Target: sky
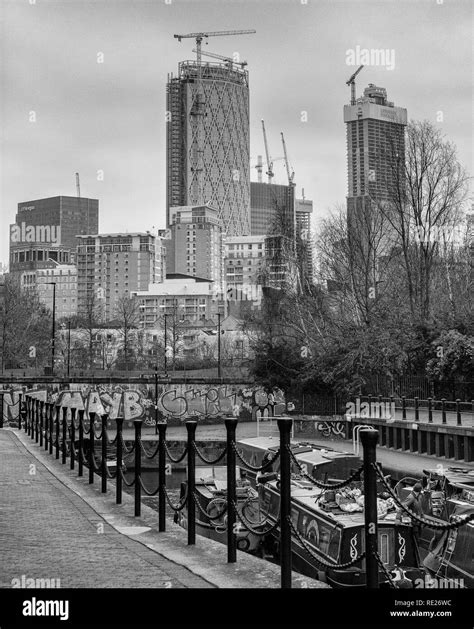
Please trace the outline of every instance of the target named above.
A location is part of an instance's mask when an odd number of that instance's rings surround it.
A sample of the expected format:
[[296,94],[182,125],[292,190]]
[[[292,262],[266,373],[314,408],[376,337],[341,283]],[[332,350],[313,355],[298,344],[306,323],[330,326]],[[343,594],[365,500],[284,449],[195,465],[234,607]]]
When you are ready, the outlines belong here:
[[[0,0],[0,262],[7,262],[9,225],[14,222],[18,203],[51,196],[76,194],[75,171],[80,173],[81,196],[99,199],[99,227],[101,232],[142,231],[165,227],[166,174],[165,135],[167,73],[176,72],[179,61],[194,58],[194,39],[176,40],[173,35],[201,31],[255,29],[257,34],[208,38],[207,51],[230,56],[236,52],[249,63],[250,97],[251,167],[264,152],[261,122],[264,118],[277,183],[287,183],[280,132],[284,132],[298,197],[302,191],[314,204],[314,225],[335,206],[344,204],[347,191],[346,141],[342,106],[350,101],[350,89],[345,83],[358,66],[351,66],[348,52],[363,49],[388,50],[386,65],[366,65],[356,79],[357,96],[370,82],[386,88],[389,100],[407,109],[409,119],[432,121],[457,148],[460,161],[472,177],[473,171],[472,77],[473,3],[467,0],[95,0]],[[257,180],[257,171],[252,167],[252,179]]]

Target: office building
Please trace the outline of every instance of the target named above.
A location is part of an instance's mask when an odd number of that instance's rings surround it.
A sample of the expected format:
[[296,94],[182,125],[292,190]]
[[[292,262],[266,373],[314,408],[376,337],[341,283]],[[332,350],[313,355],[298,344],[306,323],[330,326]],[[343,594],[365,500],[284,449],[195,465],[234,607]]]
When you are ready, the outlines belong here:
[[19,203],[15,223],[10,226],[10,273],[19,279],[22,285],[30,285],[38,269],[53,269],[59,264],[70,264],[74,262],[76,245],[75,235],[98,232],[98,200],[79,197],[58,196]]
[[77,257],[78,313],[83,316],[93,305],[103,322],[110,321],[116,318],[119,301],[124,296],[130,296],[131,291],[143,291],[148,289],[148,285],[162,280],[164,264],[162,257],[164,249],[161,238],[148,233],[115,233],[78,236]]
[[230,236],[250,234],[249,95],[248,71],[226,63],[184,61],[179,64],[178,76],[169,75],[167,86],[167,194],[168,226],[172,225],[171,218],[172,208],[176,206],[201,206],[208,205],[216,209],[225,234]]
[[347,136],[348,193],[347,200],[348,221],[356,213],[385,202],[389,201],[399,177],[403,175],[405,156],[405,128],[407,124],[407,110],[396,106],[387,99],[386,89],[370,84],[364,91],[363,96],[357,99],[354,105],[344,105],[344,120],[346,124]]
[[182,206],[170,208],[170,229],[171,237],[167,244],[167,273],[177,273],[204,278],[212,281],[221,284],[223,279],[223,256],[222,225],[219,219],[217,210],[207,205],[202,206]]

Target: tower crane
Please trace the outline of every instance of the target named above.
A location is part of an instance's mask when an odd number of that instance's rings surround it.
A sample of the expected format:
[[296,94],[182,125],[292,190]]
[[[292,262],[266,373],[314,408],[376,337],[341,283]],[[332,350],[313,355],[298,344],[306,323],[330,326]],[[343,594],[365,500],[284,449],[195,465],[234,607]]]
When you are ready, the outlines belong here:
[[[247,65],[248,65],[246,61],[241,62],[237,62],[232,59],[232,58],[221,55],[215,53],[207,52],[201,52],[201,56],[202,55],[222,60],[226,62],[231,66],[233,65],[231,64],[239,65],[243,68]],[[198,51],[195,47],[192,51],[197,53]]]
[[353,105],[356,103],[355,82],[355,78],[365,65],[361,65],[352,75],[346,82],[346,85],[350,85],[351,87],[351,105]]
[[79,199],[81,195],[80,192],[80,186],[79,173],[77,172],[75,173],[76,185],[77,196]]
[[201,48],[203,39],[206,38],[216,36],[227,36],[234,35],[253,34],[257,32],[252,29],[248,30],[221,31],[209,32],[199,32],[186,34],[182,35],[176,34],[174,36],[180,43],[183,38],[194,38],[196,42],[197,62],[199,65],[201,62]]
[[266,173],[268,177],[268,183],[272,183],[272,178],[274,177],[273,168],[273,162],[270,157],[269,152],[267,139],[264,121],[263,119],[261,120],[262,124],[263,133],[265,149],[267,164],[267,169]]
[[281,136],[284,154],[284,158],[287,172],[288,179],[288,183],[290,186],[294,186],[295,184],[293,183],[294,175],[295,174],[293,169],[291,169],[291,175],[290,172],[290,168],[288,159],[287,154],[286,145],[283,132],[281,132]]

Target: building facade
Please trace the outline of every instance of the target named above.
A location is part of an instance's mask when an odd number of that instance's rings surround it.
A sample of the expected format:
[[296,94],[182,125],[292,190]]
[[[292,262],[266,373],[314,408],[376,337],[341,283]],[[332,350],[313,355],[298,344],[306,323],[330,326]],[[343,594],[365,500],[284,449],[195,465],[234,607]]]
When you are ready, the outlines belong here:
[[196,206],[209,205],[216,208],[226,236],[250,234],[250,191],[249,94],[248,71],[227,64],[189,61],[179,63],[178,76],[169,75],[167,86],[167,195],[168,225],[171,226],[171,208],[175,206]]
[[260,306],[262,296],[261,274],[265,263],[265,236],[243,236],[239,237],[228,237],[225,241],[225,278],[226,296],[230,314],[240,319],[247,309]]
[[15,223],[10,226],[10,273],[19,279],[22,286],[29,286],[38,269],[53,269],[58,265],[75,263],[76,235],[98,231],[98,200],[79,197],[58,196],[19,203]]
[[170,274],[164,282],[159,284],[150,284],[147,291],[137,291],[133,293],[139,304],[141,327],[150,328],[155,328],[163,325],[165,315],[171,317],[169,325],[176,325],[179,321],[196,322],[210,320],[217,320],[217,314],[225,315],[225,304],[221,293],[216,292],[214,283],[207,279],[177,274]]
[[394,106],[393,102],[388,101],[385,88],[370,84],[364,91],[363,96],[357,99],[355,105],[344,105],[344,121],[346,123],[347,139],[348,194],[347,199],[348,220],[355,213],[362,211],[366,208],[388,201],[399,176],[403,173],[405,158],[405,128],[407,124],[407,109]]
[[161,258],[164,249],[161,239],[148,232],[143,233],[116,233],[78,236],[77,259],[78,313],[82,316],[93,306],[104,322],[116,319],[118,302],[124,296],[130,296],[131,292],[147,290],[149,285],[163,279],[164,262]]
[[218,216],[218,211],[207,205],[202,206],[182,206],[170,208],[170,227],[171,237],[167,244],[167,272],[172,274],[177,273],[203,278],[221,284],[223,279],[223,251],[222,224]]
[[258,236],[267,235],[270,233],[280,233],[282,225],[286,224],[290,226],[293,225],[295,208],[294,190],[294,186],[256,182],[251,182],[251,200],[250,209],[251,231],[252,236]]
[[71,318],[77,315],[77,267],[71,264],[67,265],[59,264],[51,268],[45,269],[40,269],[36,271],[35,283],[39,300],[50,310],[52,310],[54,287],[50,284],[55,283],[55,315],[58,320]]

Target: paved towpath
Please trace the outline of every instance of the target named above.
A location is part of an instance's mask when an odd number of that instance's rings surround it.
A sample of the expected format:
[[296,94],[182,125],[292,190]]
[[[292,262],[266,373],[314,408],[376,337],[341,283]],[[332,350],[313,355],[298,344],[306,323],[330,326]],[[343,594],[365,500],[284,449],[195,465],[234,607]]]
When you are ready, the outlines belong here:
[[[168,519],[166,532],[157,532],[157,512],[142,504],[141,518],[133,517],[133,498],[124,492],[122,505],[115,505],[115,487],[111,482],[107,494],[100,493],[100,480],[97,476],[94,485],[88,485],[87,468],[84,477],[77,479],[77,470],[69,470],[69,458],[64,466],[24,433],[14,428],[3,428],[0,432],[0,588],[11,588],[15,579],[54,579],[63,588],[246,588],[278,588],[280,584],[280,567],[239,551],[236,564],[227,564],[227,549],[225,545],[197,536],[196,546],[187,546],[187,532]],[[293,574],[294,587],[328,587],[322,583]]]

